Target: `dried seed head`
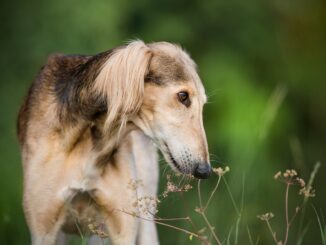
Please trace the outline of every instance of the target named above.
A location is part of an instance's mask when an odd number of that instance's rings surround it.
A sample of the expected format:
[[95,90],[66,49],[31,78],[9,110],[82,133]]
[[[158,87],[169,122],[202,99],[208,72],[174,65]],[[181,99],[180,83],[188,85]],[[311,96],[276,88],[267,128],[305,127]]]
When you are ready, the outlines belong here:
[[279,171],[274,175],[274,179],[278,180],[287,184],[294,185],[299,185],[302,187],[306,186],[305,185],[305,181],[301,178],[297,177],[298,175],[298,174],[295,170],[291,169],[293,170],[287,170],[283,173],[280,171]]
[[220,167],[216,168],[212,168],[213,172],[220,176],[220,177],[224,175],[225,174],[230,171],[230,169],[227,165],[224,169]]
[[315,190],[310,186],[306,187],[302,187],[304,188],[300,189],[299,194],[304,196],[305,198],[314,197],[315,197]]
[[274,215],[274,214],[270,212],[260,215],[259,215],[256,217],[263,221],[268,221],[275,216]]
[[279,171],[274,175],[274,179],[278,179],[282,174],[281,171]]

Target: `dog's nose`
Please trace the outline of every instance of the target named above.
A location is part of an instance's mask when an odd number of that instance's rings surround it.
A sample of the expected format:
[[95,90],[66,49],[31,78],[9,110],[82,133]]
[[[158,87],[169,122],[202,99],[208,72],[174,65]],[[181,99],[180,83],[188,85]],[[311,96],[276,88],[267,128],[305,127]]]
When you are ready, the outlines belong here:
[[195,177],[199,179],[206,179],[210,176],[211,172],[211,168],[210,164],[206,163],[200,163],[195,169],[194,173],[194,177]]

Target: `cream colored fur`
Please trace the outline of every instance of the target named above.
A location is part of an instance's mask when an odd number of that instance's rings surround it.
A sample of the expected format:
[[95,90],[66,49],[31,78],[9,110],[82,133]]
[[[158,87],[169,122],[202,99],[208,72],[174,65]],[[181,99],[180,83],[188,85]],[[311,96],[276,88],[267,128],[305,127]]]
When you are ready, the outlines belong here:
[[[119,211],[135,212],[132,202],[142,196],[153,196],[157,195],[158,178],[157,147],[161,150],[166,160],[174,170],[187,174],[192,174],[195,164],[209,162],[208,150],[202,116],[203,106],[206,101],[204,88],[196,71],[195,65],[188,55],[178,46],[163,42],[146,45],[141,41],[135,41],[122,48],[117,49],[102,66],[89,93],[99,93],[107,99],[108,112],[104,119],[90,124],[82,120],[79,124],[66,126],[57,117],[58,106],[51,95],[41,94],[37,106],[31,109],[26,130],[26,138],[22,146],[22,155],[24,170],[24,209],[28,225],[32,235],[32,243],[36,245],[47,245],[56,244],[60,231],[72,212],[72,200],[79,193],[89,193],[96,208],[82,208],[87,213],[76,215],[76,220],[87,214],[92,218],[105,224],[112,245],[120,245],[138,244],[143,245],[159,244],[154,223],[138,219]],[[101,149],[94,147],[91,129],[94,126],[102,127],[103,136]],[[191,100],[189,109],[179,102],[177,94],[181,91],[187,91]],[[161,74],[162,81],[143,81],[149,72]],[[128,182],[141,178],[143,185],[136,190],[128,188]],[[105,164],[99,168],[96,164],[98,157],[110,152]],[[178,168],[171,161],[171,155],[180,166]],[[172,65],[165,60],[171,60],[176,64]],[[180,71],[174,71],[176,66],[180,66]],[[115,154],[111,154],[114,149],[118,149]],[[173,72],[179,72],[175,77]]]

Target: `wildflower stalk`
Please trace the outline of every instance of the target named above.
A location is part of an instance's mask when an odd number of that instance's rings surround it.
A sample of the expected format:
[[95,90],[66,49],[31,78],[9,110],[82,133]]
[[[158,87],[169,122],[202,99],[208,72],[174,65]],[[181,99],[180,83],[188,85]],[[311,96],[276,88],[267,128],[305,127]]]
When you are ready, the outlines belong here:
[[[214,230],[207,217],[206,218],[205,210],[203,208],[201,194],[201,190],[200,185],[201,181],[199,179],[198,184],[198,188],[197,186],[198,191],[198,195],[199,203],[200,206],[198,211],[202,216],[209,229],[211,233],[218,245],[222,245],[221,241],[219,239],[214,231]],[[206,205],[207,207],[207,204]]]
[[200,186],[201,180],[198,180],[198,189],[197,187],[198,192],[198,196],[199,202],[200,210],[203,211],[202,206],[201,190]]
[[183,220],[190,221],[190,217],[181,217],[177,218],[155,218],[152,220],[157,221],[178,221]]
[[269,221],[270,219],[274,217],[274,214],[270,212],[269,213],[261,214],[263,215],[259,215],[256,217],[263,221],[267,223],[266,224],[269,230],[276,245],[277,245],[280,243],[277,241],[276,232],[274,232]]
[[[320,218],[317,210],[316,209],[314,205],[312,205],[313,208],[316,215],[320,231],[321,235],[322,244],[325,245],[326,245],[326,227],[323,216]],[[321,215],[323,215],[322,212],[321,210]]]
[[289,193],[290,183],[287,183],[286,189],[285,200],[285,208],[286,224],[286,230],[284,242],[284,245],[286,245],[288,240],[289,231],[291,223],[289,223],[289,219],[288,206],[288,199]]
[[[171,228],[185,233],[194,237],[198,239],[205,244],[207,244],[207,242],[199,235],[195,233],[185,229],[169,224],[160,221],[164,221],[169,220],[169,221],[176,220],[182,220],[179,218],[166,219],[160,218],[156,218],[152,219],[146,218],[136,214],[127,212],[127,211],[117,209],[115,210],[132,216],[146,221],[154,222],[157,224]],[[190,219],[184,218],[181,219],[184,220],[188,220]]]
[[[300,218],[298,233],[299,234],[297,244],[300,245],[302,241],[303,237],[305,233],[305,229],[303,227],[305,218],[306,208],[306,204],[308,200],[308,197],[304,196],[304,200],[302,206],[302,214]],[[309,180],[307,186],[310,189],[314,181],[315,177],[318,172],[321,165],[321,163],[320,162],[316,162],[314,166],[313,171],[311,172]]]
[[214,231],[214,230],[207,218],[205,213],[203,212],[202,214],[203,218],[211,232],[211,234],[212,234],[214,238],[217,243],[217,244],[222,245],[221,241],[219,239]]
[[248,224],[246,227],[249,239],[250,243],[250,245],[254,245],[251,233],[249,229]]
[[[304,207],[308,199],[315,196],[315,191],[312,187],[312,182],[317,171],[320,165],[316,164],[314,170],[311,175],[308,185],[306,185],[305,181],[301,178],[299,178],[297,172],[294,170],[287,170],[283,173],[280,171],[274,175],[274,179],[278,180],[286,184],[285,199],[285,221],[286,225],[285,230],[284,240],[277,242],[276,235],[274,231],[273,231],[269,222],[269,219],[275,216],[271,213],[267,213],[262,215],[256,216],[261,220],[266,222],[276,244],[287,245],[288,241],[290,228],[294,220],[298,214]],[[300,206],[296,207],[295,212],[289,220],[289,191],[291,185],[299,185],[301,188],[298,194],[304,196],[303,202]]]
[[232,194],[229,186],[227,182],[223,176],[222,177],[224,182],[226,186],[226,188],[230,197],[235,210],[238,216],[240,215],[240,213],[235,201]]
[[211,200],[215,193],[218,188],[219,184],[220,184],[221,176],[218,176],[218,180],[212,192],[211,193],[209,198],[203,210],[204,211],[205,211],[210,203]]
[[278,245],[279,244],[276,237],[276,234],[273,230],[270,224],[269,220],[266,220],[266,223],[268,227],[269,231],[270,231],[274,241],[275,241],[275,244]]
[[185,199],[183,195],[183,192],[180,192],[180,195],[184,205],[186,212],[187,216],[189,219],[190,224],[192,225],[193,229],[197,230],[197,228],[195,224],[191,218],[189,214],[189,208],[187,202],[186,203]]

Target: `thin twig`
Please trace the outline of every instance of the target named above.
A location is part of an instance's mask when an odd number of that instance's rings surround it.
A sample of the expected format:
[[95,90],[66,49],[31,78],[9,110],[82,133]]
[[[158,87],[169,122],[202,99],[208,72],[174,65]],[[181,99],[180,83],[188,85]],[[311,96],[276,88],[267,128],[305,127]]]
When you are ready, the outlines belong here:
[[285,207],[286,223],[286,231],[284,241],[284,245],[286,245],[288,240],[289,231],[290,225],[289,220],[288,203],[288,199],[289,193],[290,183],[287,183],[285,198]]
[[234,244],[237,245],[238,241],[239,226],[241,219],[241,214],[240,214],[237,219],[235,229],[235,239]]
[[189,221],[190,219],[190,217],[181,217],[179,218],[155,218],[152,220],[157,221],[176,221],[185,220]]
[[252,238],[251,233],[248,226],[246,226],[247,232],[249,237],[250,243],[252,245],[254,245],[253,242]]
[[276,245],[278,245],[278,243],[275,232],[273,232],[273,230],[268,220],[266,220],[267,225],[269,229],[269,230],[271,233]]
[[219,239],[213,229],[213,228],[209,222],[204,212],[201,212],[202,215],[209,229],[210,229],[211,233],[213,236],[216,242],[220,245],[222,245],[221,241]]
[[208,199],[204,208],[203,207],[203,211],[205,211],[210,203],[211,200],[215,193],[218,188],[221,178],[221,175],[220,177],[219,175],[218,180],[213,190],[210,195],[209,199]]
[[197,191],[198,189],[198,195],[200,208],[201,212],[203,210],[202,207],[202,201],[200,187],[201,180],[198,180],[198,186]]
[[71,212],[70,212],[73,217],[74,222],[78,232],[82,240],[83,241],[84,241],[84,237],[82,232],[79,226],[78,221],[78,217],[74,217],[76,216]]
[[185,208],[186,214],[188,215],[187,217],[189,218],[189,222],[190,222],[193,228],[193,229],[197,230],[197,228],[195,224],[192,220],[189,214],[189,207],[186,201],[185,200],[183,193],[184,192],[179,192]]
[[202,206],[202,200],[201,196],[200,185],[201,181],[199,179],[197,188],[198,190],[198,196],[200,208],[199,206],[199,212],[202,216],[215,240],[218,243],[216,244],[222,245],[222,244],[214,231],[213,228],[207,218],[205,214],[204,210]]
[[150,219],[142,217],[136,214],[133,214],[123,210],[116,209],[114,210],[119,211],[121,212],[132,216],[146,221],[155,222],[157,224],[171,228],[175,229],[176,230],[181,231],[185,233],[193,236],[194,237],[195,237],[204,243],[206,241],[197,234],[188,230],[172,225],[158,221],[154,219]]
[[[300,237],[302,233],[303,226],[305,218],[306,208],[306,204],[308,200],[307,196],[306,198],[305,196],[304,199],[302,206],[302,213],[300,219],[298,232],[299,236],[298,240]],[[321,165],[320,162],[317,162],[314,166],[313,170],[310,175],[309,182],[308,180],[307,188],[311,187],[314,181],[315,177],[318,172],[319,169]],[[299,244],[299,240],[298,241],[297,243]]]
[[322,243],[324,245],[326,244],[326,239],[325,234],[326,236],[325,232],[326,234],[325,228],[325,224],[323,224],[322,219],[323,221],[323,216],[321,221],[321,217],[320,219],[318,212],[313,204],[312,206],[316,215],[319,227],[321,233],[321,237]]
[[236,222],[235,233],[235,239],[234,244],[237,245],[238,243],[239,227],[242,216],[242,214],[244,207],[244,200],[245,184],[245,178],[243,174],[242,183],[242,187],[241,202],[240,213],[239,211],[238,217]]
[[[186,216],[186,217],[168,218],[163,218],[159,217],[153,213],[149,211],[147,212],[153,216],[153,220],[156,221],[176,221],[185,220],[189,221],[190,217]],[[128,214],[132,214],[131,213],[121,210],[119,210],[120,211]]]
[[230,245],[230,238],[233,230],[233,226],[231,226],[231,227],[228,234],[227,239],[227,245]]
[[303,207],[304,204],[300,205],[300,206],[296,208],[296,211],[292,217],[289,222],[289,226],[291,226],[291,225],[297,216],[299,212],[303,209],[304,205]]
[[240,215],[239,209],[238,209],[232,194],[228,184],[227,183],[227,182],[223,176],[222,177],[225,184],[229,195],[231,199],[233,205],[236,211],[238,216]]
[[[195,237],[201,241],[204,242],[206,241],[204,240],[197,234],[182,228],[161,222],[157,221],[153,221],[157,224],[164,226],[169,227],[174,229],[185,233],[193,236],[194,237]],[[145,219],[141,217],[137,217],[147,221],[151,221],[153,220],[147,219]]]
[[257,238],[255,245],[258,245],[260,241],[260,237],[258,235]]

